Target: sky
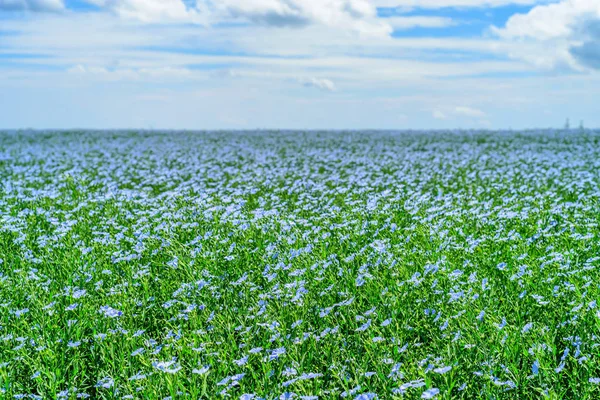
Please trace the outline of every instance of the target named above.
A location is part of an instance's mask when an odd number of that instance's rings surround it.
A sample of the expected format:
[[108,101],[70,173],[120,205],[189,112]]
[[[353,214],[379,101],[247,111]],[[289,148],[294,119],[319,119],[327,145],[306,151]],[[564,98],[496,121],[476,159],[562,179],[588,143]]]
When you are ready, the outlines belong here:
[[561,127],[569,117],[573,126],[600,127],[600,0],[0,0],[0,128],[71,129],[419,129],[515,129]]

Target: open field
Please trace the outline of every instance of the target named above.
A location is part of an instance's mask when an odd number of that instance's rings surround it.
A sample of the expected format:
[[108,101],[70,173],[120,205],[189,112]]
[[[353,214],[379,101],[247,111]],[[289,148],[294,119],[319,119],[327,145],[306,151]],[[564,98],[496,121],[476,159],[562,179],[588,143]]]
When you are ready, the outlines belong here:
[[187,399],[209,398],[256,399],[459,399],[600,398],[600,132],[533,132],[431,133],[241,133],[0,133],[0,398]]

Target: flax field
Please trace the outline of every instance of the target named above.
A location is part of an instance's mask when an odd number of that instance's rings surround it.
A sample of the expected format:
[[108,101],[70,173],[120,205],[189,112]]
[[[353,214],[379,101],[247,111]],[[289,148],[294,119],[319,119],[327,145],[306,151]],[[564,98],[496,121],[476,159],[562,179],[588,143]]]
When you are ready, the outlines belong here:
[[83,132],[0,132],[0,399],[303,399],[600,399],[600,197],[600,133],[589,130],[531,131],[343,132]]

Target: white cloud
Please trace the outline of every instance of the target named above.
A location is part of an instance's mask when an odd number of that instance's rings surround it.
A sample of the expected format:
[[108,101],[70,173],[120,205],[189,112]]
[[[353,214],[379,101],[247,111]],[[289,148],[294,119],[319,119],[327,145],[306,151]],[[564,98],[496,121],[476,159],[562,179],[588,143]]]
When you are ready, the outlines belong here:
[[395,30],[410,29],[418,27],[431,28],[441,28],[451,26],[457,24],[451,18],[443,17],[415,16],[399,16],[386,18],[383,20],[391,25]]
[[508,20],[505,27],[501,29],[495,28],[493,29],[499,36],[510,39],[517,38],[530,38],[540,40],[547,40],[568,37],[575,33],[577,23],[587,19],[600,19],[600,1],[596,0],[563,0],[562,2],[545,5],[535,7],[526,14],[515,14]]
[[486,117],[486,113],[478,109],[466,106],[456,106],[452,107],[447,107],[442,109],[444,110],[438,109],[434,110],[432,114],[433,118],[439,120],[446,120],[452,117],[466,117],[470,119],[482,119]]
[[475,118],[482,118],[486,116],[486,114],[482,111],[478,109],[473,108],[464,106],[458,106],[454,108],[454,113],[457,115]]
[[190,22],[197,23],[206,23],[206,15],[201,15],[197,9],[189,9],[182,0],[86,0],[87,2],[107,9],[120,17],[127,19],[134,19],[148,23]]
[[198,0],[198,4],[215,11],[225,18],[229,16],[268,26],[288,26],[295,27],[316,24],[357,31],[362,34],[378,36],[385,36],[391,33],[391,27],[377,18],[376,8],[367,0],[220,0],[216,1],[210,0]]
[[130,80],[141,81],[148,80],[154,82],[176,79],[177,80],[184,79],[188,81],[193,77],[192,71],[185,68],[175,67],[130,68],[118,68],[110,69],[105,67],[93,66],[87,66],[78,64],[66,70],[68,74],[83,77],[90,77],[94,79],[110,81]]
[[[274,77],[299,83],[298,77],[326,77],[339,86],[343,82],[344,92],[360,86],[369,90],[385,90],[393,82],[410,82],[416,84],[426,79],[524,71],[534,69],[522,62],[473,60],[462,62],[443,62],[439,60],[428,60],[427,54],[438,51],[505,52],[505,48],[493,49],[496,41],[447,38],[386,38],[360,37],[338,29],[314,25],[302,30],[241,25],[225,28],[204,28],[178,24],[161,26],[159,30],[135,21],[121,20],[105,13],[87,13],[74,18],[70,15],[54,16],[32,20],[25,23],[18,21],[7,22],[6,28],[20,33],[4,40],[4,50],[8,52],[26,51],[33,54],[52,54],[51,58],[29,61],[63,67],[81,64],[88,69],[98,67],[113,71],[123,69],[160,68],[166,65],[175,68],[187,68],[192,66],[194,75],[231,76],[270,80]],[[223,49],[223,54],[210,54],[212,49]],[[166,53],[157,49],[170,49]],[[207,64],[209,69],[200,66]]]
[[204,24],[206,25],[220,22],[243,21],[260,25],[280,27],[300,27],[310,25],[321,25],[355,31],[366,36],[388,36],[393,28],[377,17],[376,7],[367,0],[197,0],[196,4],[191,5],[183,0],[85,0],[91,3],[105,8],[121,17],[154,23],[178,21]]
[[83,74],[87,73],[87,70],[83,65],[79,64],[68,69],[67,72],[70,74]]
[[376,7],[383,7],[392,8],[396,7],[405,8],[427,8],[431,9],[449,7],[498,7],[512,4],[523,5],[528,5],[548,2],[548,0],[370,0]]
[[0,0],[0,11],[25,11],[48,12],[56,12],[64,10],[64,4],[62,0]]
[[314,87],[324,91],[327,91],[332,92],[336,90],[335,84],[330,80],[329,79],[317,78],[312,77],[314,78],[305,79],[301,80],[304,86],[309,87]]
[[437,110],[435,110],[432,115],[433,115],[433,118],[439,120],[444,120],[448,118],[446,114],[441,111]]
[[587,68],[600,69],[600,52],[598,48],[600,44],[600,0],[563,0],[557,3],[542,5],[535,7],[525,14],[516,14],[511,17],[503,28],[492,27],[492,31],[501,38],[514,43],[524,43],[533,44],[528,51],[513,51],[511,56],[525,60],[535,65],[550,69],[565,68],[577,70],[582,70]]

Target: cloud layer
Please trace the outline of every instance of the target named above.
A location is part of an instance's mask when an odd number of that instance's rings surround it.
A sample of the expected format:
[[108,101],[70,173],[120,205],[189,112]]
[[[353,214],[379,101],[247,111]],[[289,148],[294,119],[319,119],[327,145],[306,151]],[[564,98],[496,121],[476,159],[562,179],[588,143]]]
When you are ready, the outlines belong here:
[[392,32],[392,27],[377,18],[376,6],[366,0],[199,0],[194,4],[180,0],[86,0],[90,3],[105,8],[121,17],[154,23],[179,21],[206,25],[224,22],[242,22],[275,27],[302,27],[310,25],[321,25],[351,30],[367,35],[384,36]]

